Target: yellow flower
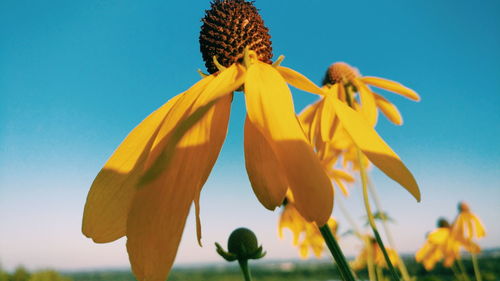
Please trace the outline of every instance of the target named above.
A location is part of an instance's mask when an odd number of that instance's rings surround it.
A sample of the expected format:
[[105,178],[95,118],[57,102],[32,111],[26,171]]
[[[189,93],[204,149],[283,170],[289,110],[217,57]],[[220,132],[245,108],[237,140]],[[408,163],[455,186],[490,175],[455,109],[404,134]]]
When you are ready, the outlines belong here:
[[294,194],[296,210],[307,220],[323,226],[329,220],[333,203],[333,190],[329,179],[308,142],[295,115],[292,97],[286,82],[305,91],[322,94],[321,90],[305,77],[289,68],[269,64],[272,56],[268,31],[253,4],[242,0],[216,0],[206,13],[200,36],[201,50],[210,74],[185,91],[173,98],[150,115],[132,130],[106,163],[92,184],[85,207],[82,226],[83,233],[98,243],[107,243],[127,235],[127,248],[134,275],[140,280],[157,281],[166,279],[173,263],[191,205],[194,201],[197,225],[198,241],[201,237],[199,198],[201,190],[217,158],[226,135],[233,91],[244,89],[247,112],[245,127],[244,146],[247,171],[255,194],[260,202],[270,210],[282,204],[288,189]]
[[453,224],[452,234],[456,237],[469,240],[475,238],[483,238],[486,234],[485,229],[481,221],[475,214],[471,212],[469,206],[464,202],[460,202],[458,206],[459,213]]
[[[361,76],[358,70],[343,62],[338,62],[331,65],[326,73],[323,83],[329,90],[336,92],[340,99],[350,103],[353,102],[353,106],[361,112],[371,124],[376,125],[378,113],[377,109],[381,111],[390,121],[397,125],[402,125],[403,120],[396,106],[380,95],[372,91],[369,86],[372,86],[396,93],[415,101],[420,101],[419,95],[412,90],[397,82],[377,77]],[[348,97],[345,93],[345,88],[349,88],[354,93],[358,92],[358,100],[351,96],[350,101],[346,101]],[[336,83],[345,86],[335,88]]]
[[[367,266],[369,257],[377,267],[387,268],[387,264],[385,258],[381,249],[374,238],[369,236],[364,237],[365,244],[360,253],[355,260],[350,263],[353,270],[359,270],[363,269]],[[386,247],[386,250],[389,256],[391,263],[396,267],[398,262],[398,257],[396,252],[392,249]]]
[[[311,250],[317,258],[320,258],[325,247],[325,243],[316,223],[312,223],[305,220],[297,210],[293,197],[289,192],[283,205],[283,210],[280,217],[278,229],[280,239],[284,239],[283,229],[287,228],[292,232],[293,238],[293,245],[298,247],[301,258],[306,259],[309,255],[309,250]],[[336,221],[332,218],[330,218],[327,223],[333,234],[336,234],[337,225]]]
[[468,251],[472,253],[476,253],[480,252],[480,247],[472,241],[454,237],[451,233],[451,229],[449,223],[444,219],[440,219],[438,222],[438,228],[429,234],[426,241],[420,250],[418,250],[415,256],[417,261],[423,264],[426,270],[432,270],[437,262],[444,259],[443,265],[446,267],[451,267],[456,259],[460,257],[460,248],[463,247]]
[[[388,176],[405,188],[420,202],[420,193],[419,188],[413,176],[403,163],[399,157],[385,142],[374,129],[377,111],[375,102],[377,95],[371,92],[366,84],[371,84],[389,90],[397,92],[407,97],[418,100],[418,95],[411,90],[395,82],[380,78],[368,77],[360,77],[356,70],[343,63],[338,63],[330,67],[327,77],[334,77],[322,88],[323,94],[319,100],[304,109],[300,116],[301,123],[310,143],[314,146],[321,158],[329,154],[338,155],[343,153],[344,167],[351,162],[353,169],[358,169],[358,162],[357,153],[358,147],[366,158]],[[360,95],[359,103],[354,99],[354,94],[359,89]],[[386,106],[379,105],[380,110],[387,113]],[[363,161],[364,165],[368,165],[368,161]]]

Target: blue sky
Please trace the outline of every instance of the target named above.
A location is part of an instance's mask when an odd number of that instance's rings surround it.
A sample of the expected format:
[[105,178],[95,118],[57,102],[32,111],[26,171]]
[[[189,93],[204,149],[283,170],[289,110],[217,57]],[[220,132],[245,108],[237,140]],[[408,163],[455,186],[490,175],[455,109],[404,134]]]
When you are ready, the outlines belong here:
[[[196,69],[204,67],[199,51],[198,36],[204,11],[210,7],[208,1],[58,1],[7,1],[0,2],[0,223],[0,263],[8,269],[22,263],[31,268],[52,267],[63,269],[96,268],[128,265],[123,239],[112,244],[95,245],[80,233],[81,217],[86,196],[92,180],[116,147],[131,129],[152,111],[199,79]],[[394,126],[381,117],[377,130],[402,158],[415,175],[422,191],[422,203],[418,204],[401,188],[376,171],[372,173],[385,207],[397,222],[392,228],[399,248],[404,252],[412,252],[423,242],[425,233],[432,229],[438,216],[455,217],[457,201],[466,200],[486,224],[488,236],[479,243],[484,247],[500,246],[500,229],[496,217],[500,211],[499,143],[500,139],[500,52],[500,2],[496,1],[294,1],[259,1],[255,2],[271,32],[275,58],[281,54],[286,56],[283,65],[294,68],[319,83],[326,68],[333,62],[344,61],[359,68],[362,74],[390,78],[415,89],[422,96],[422,102],[415,103],[390,93],[384,93],[403,113],[405,124],[401,127]],[[178,255],[177,264],[220,260],[212,246],[214,241],[224,242],[234,227],[245,226],[254,229],[268,252],[268,259],[297,257],[289,234],[284,241],[277,238],[276,224],[280,212],[269,212],[260,206],[252,192],[246,176],[242,149],[244,104],[241,94],[236,94],[232,109],[229,133],[218,161],[202,193],[202,215],[205,247],[199,248],[195,241],[194,218],[190,215]],[[363,215],[359,187],[354,187],[352,195],[344,202],[357,220]],[[297,112],[315,99],[312,95],[293,90]],[[355,254],[360,244],[350,238],[340,242],[347,254]],[[344,231],[348,228],[337,207],[334,211]]]

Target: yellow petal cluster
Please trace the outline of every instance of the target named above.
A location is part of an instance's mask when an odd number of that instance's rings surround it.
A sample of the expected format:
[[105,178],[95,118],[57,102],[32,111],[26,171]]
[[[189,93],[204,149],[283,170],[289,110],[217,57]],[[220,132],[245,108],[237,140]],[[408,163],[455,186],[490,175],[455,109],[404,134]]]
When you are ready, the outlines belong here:
[[233,91],[244,88],[247,113],[245,128],[245,158],[248,175],[257,198],[267,209],[273,209],[282,204],[288,189],[293,194],[295,209],[306,220],[321,226],[329,221],[333,205],[333,193],[331,182],[305,136],[295,114],[292,97],[287,83],[312,92],[322,92],[313,83],[293,70],[282,67],[276,67],[260,62],[254,52],[246,50],[244,62],[234,64],[202,79],[185,92],[175,97],[150,115],[132,130],[106,163],[92,184],[85,206],[82,228],[84,234],[100,244],[127,237],[127,248],[133,272],[138,280],[158,281],[166,279],[173,263],[191,205],[195,205],[198,236],[200,241],[201,233],[199,199],[201,190],[211,171],[226,136]]
[[469,206],[464,202],[459,202],[459,213],[455,220],[453,224],[453,235],[462,239],[470,240],[474,238],[481,238],[486,236],[486,232],[482,222],[479,217],[475,214],[471,212]]
[[[284,229],[287,228],[292,232],[293,238],[293,245],[298,246],[300,257],[304,259],[308,258],[311,250],[317,258],[320,258],[325,248],[325,243],[316,223],[312,223],[305,220],[297,210],[292,194],[291,196],[290,192],[287,196],[286,205],[285,203],[280,217],[278,230],[280,238],[284,239]],[[332,217],[326,222],[332,233],[335,233],[337,228],[337,223]]]
[[460,249],[463,248],[472,253],[480,253],[480,247],[471,240],[463,239],[452,234],[452,227],[445,226],[443,227],[439,227],[428,235],[427,239],[423,246],[418,250],[415,256],[417,262],[423,263],[425,270],[431,270],[435,267],[436,263],[442,260],[445,267],[451,267],[456,259],[460,258]]
[[[350,263],[353,270],[360,270],[366,268],[370,260],[377,266],[383,268],[387,268],[387,264],[385,258],[381,249],[373,237],[364,237],[364,246],[355,260]],[[390,248],[385,247],[391,262],[396,267],[399,261],[398,257],[397,252]]]
[[[343,156],[342,162],[344,167],[349,165],[354,169],[359,169],[359,163],[357,155],[359,149],[368,161],[361,160],[367,166],[370,161],[388,176],[400,184],[420,202],[420,190],[413,176],[403,163],[399,157],[379,135],[374,128],[377,118],[378,107],[383,112],[388,108],[395,107],[380,96],[372,92],[368,85],[371,85],[395,92],[415,100],[419,99],[418,95],[413,91],[396,82],[374,77],[361,77],[358,72],[345,63],[338,63],[333,65],[332,77],[333,84],[326,84],[322,89],[323,94],[318,101],[304,109],[299,118],[310,143],[314,146],[320,158],[335,157]],[[377,107],[377,99],[383,105]],[[397,119],[395,115],[390,115],[392,119]]]

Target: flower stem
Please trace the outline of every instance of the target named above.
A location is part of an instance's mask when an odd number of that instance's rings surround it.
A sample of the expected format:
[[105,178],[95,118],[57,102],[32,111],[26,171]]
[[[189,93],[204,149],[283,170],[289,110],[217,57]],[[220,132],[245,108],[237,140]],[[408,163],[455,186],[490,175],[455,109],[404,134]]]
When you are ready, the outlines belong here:
[[457,263],[462,273],[463,279],[466,281],[470,281],[470,280],[466,271],[465,267],[460,258],[458,258],[457,261]]
[[475,255],[473,252],[471,255],[474,269],[475,277],[476,277],[476,281],[482,281],[481,272],[480,274],[479,266],[476,253]]
[[250,281],[252,280],[250,272],[248,265],[248,260],[246,259],[239,259],[238,261],[241,269],[244,276],[245,281]]
[[327,224],[320,227],[318,227],[332,255],[336,262],[340,272],[341,276],[344,281],[354,281],[355,279],[351,270],[344,255],[339,246],[336,240]]
[[458,281],[462,281],[463,277],[464,276],[461,276],[456,267],[456,263],[453,263],[451,267],[451,269],[453,272],[455,276],[455,277]]
[[[395,243],[388,226],[387,222],[387,218],[383,215],[382,221],[382,225],[388,241],[390,246],[395,252],[397,256],[398,261],[397,265],[402,275],[403,280],[408,281],[412,280],[409,274],[405,264],[403,260],[399,254],[396,249]],[[383,210],[375,187],[367,176],[368,182],[368,186],[372,196],[374,200],[375,205],[378,211],[383,214]]]
[[363,195],[365,207],[367,214],[369,223],[373,231],[376,240],[379,246],[382,251],[387,264],[391,273],[392,279],[395,281],[400,281],[399,276],[391,262],[386,249],[381,238],[376,226],[372,211],[371,210],[368,193],[367,178],[366,172],[364,168],[364,164],[362,160],[362,155],[360,150],[358,147],[357,153],[359,164],[360,173],[362,184]]

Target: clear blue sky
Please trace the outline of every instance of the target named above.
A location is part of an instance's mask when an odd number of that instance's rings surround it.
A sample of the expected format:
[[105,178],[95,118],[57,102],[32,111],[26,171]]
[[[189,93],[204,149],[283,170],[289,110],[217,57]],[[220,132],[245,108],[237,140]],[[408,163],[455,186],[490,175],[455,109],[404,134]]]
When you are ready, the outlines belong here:
[[[79,233],[84,202],[92,180],[113,151],[130,130],[152,111],[199,79],[196,69],[204,67],[199,51],[198,35],[204,10],[209,8],[209,1],[45,1],[3,0],[0,4],[0,262],[7,269],[23,263],[30,268],[51,267],[62,269],[93,268],[128,265],[123,239],[112,244],[96,245]],[[390,78],[405,84],[420,93],[423,101],[416,103],[389,93],[383,93],[400,108],[405,121],[404,127],[395,127],[382,118],[376,128],[413,172],[422,189],[422,203],[418,204],[401,188],[375,171],[373,175],[384,205],[397,222],[392,228],[402,252],[413,252],[423,242],[425,233],[432,229],[438,216],[454,217],[456,203],[463,198],[483,219],[489,235],[479,243],[484,247],[500,246],[500,226],[498,222],[500,190],[500,35],[500,1],[270,1],[258,0],[256,4],[271,32],[275,57],[281,54],[287,56],[283,64],[296,69],[319,83],[327,66],[336,61],[344,61],[359,68],[363,74]],[[297,257],[289,234],[284,241],[277,238],[276,224],[280,212],[269,212],[258,204],[246,177],[242,147],[244,104],[241,94],[237,94],[234,101],[228,137],[218,161],[202,193],[202,216],[205,248],[196,246],[193,216],[189,217],[176,264],[222,260],[214,254],[213,241],[225,242],[228,234],[236,227],[247,226],[255,231],[267,250],[269,259]],[[359,189],[355,187],[352,196],[344,202],[359,221],[363,213]],[[315,99],[312,95],[294,91],[297,112]],[[355,254],[360,244],[347,238],[341,242],[347,254]],[[335,209],[333,214],[339,218],[342,232],[348,228],[339,211]]]

